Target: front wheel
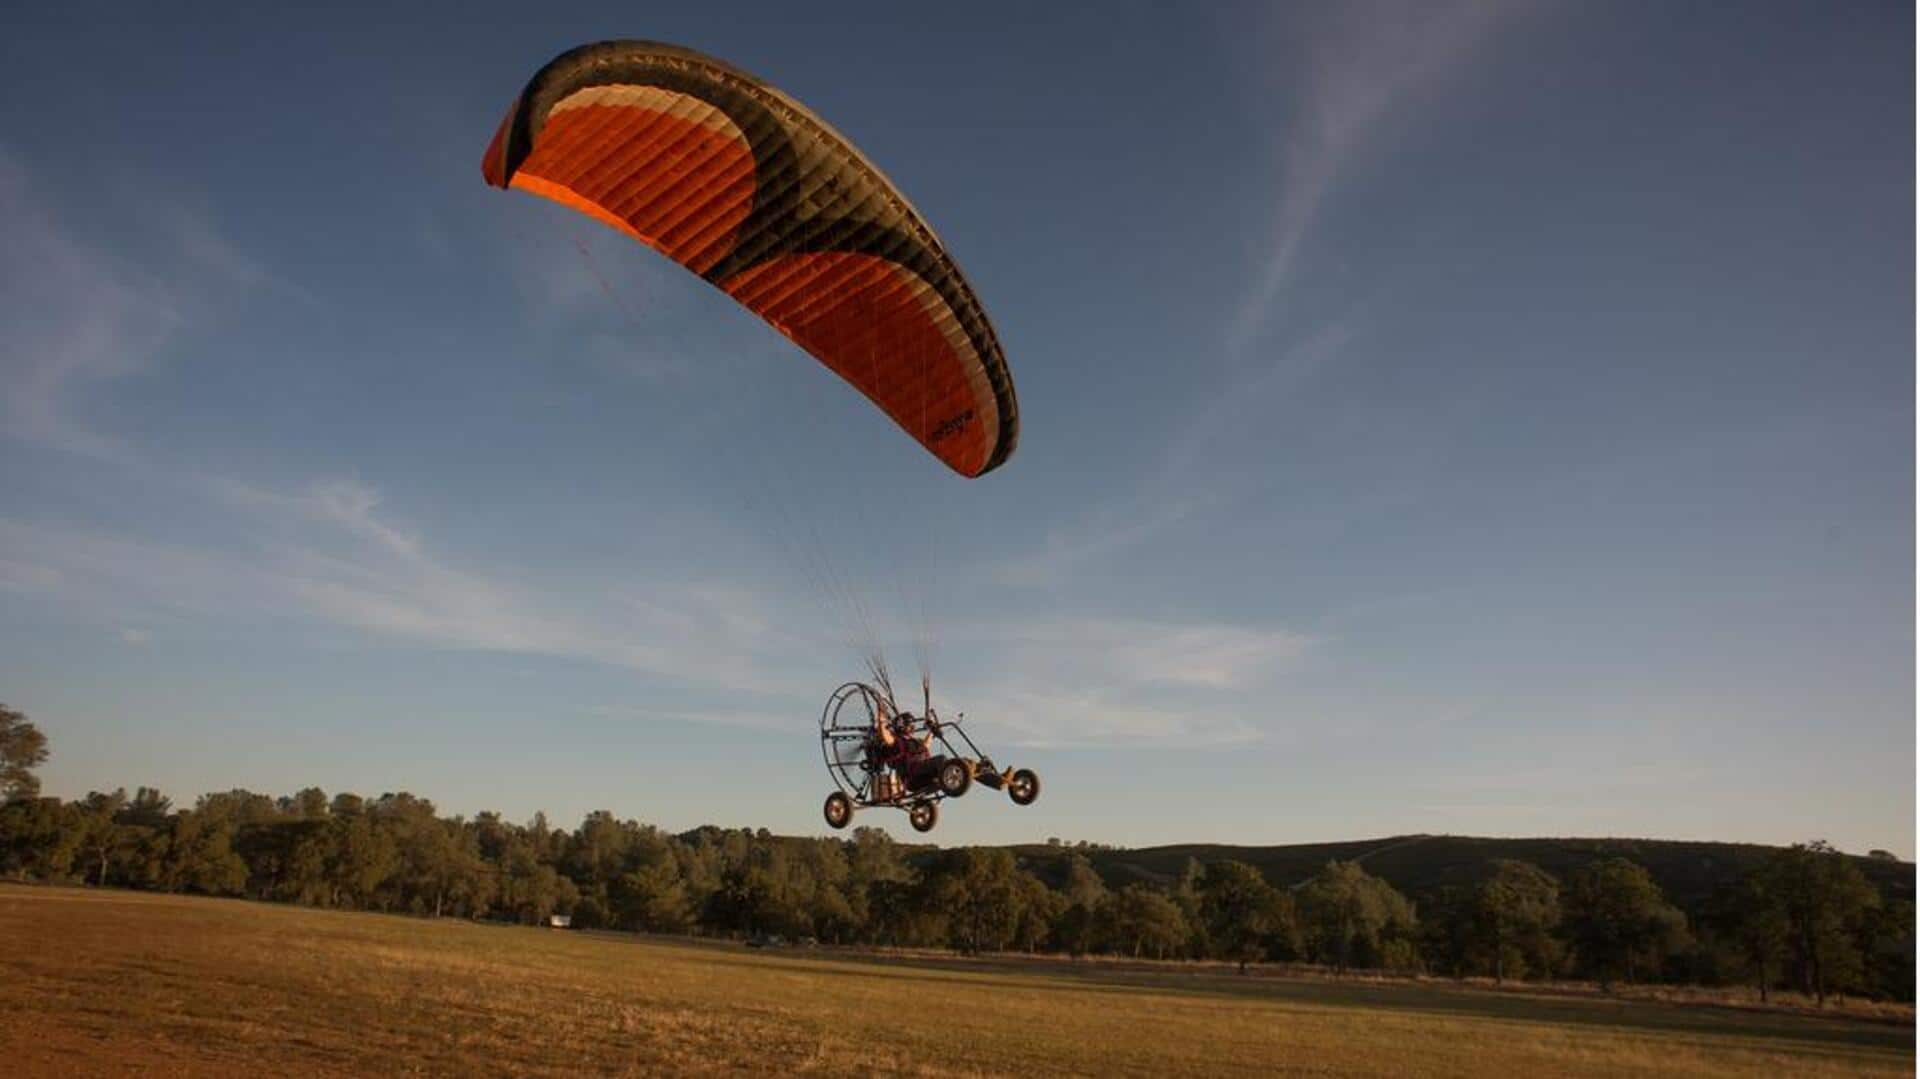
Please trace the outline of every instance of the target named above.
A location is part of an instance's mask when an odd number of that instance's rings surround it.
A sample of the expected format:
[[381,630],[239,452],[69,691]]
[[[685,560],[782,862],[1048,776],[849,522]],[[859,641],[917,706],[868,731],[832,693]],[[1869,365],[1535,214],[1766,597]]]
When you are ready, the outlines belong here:
[[824,807],[825,821],[836,830],[845,828],[853,816],[854,808],[851,800],[845,793],[837,791],[827,797]]
[[940,788],[948,797],[958,797],[966,793],[972,782],[972,771],[965,762],[955,759],[946,762],[940,769],[937,777]]
[[931,831],[937,823],[938,812],[935,803],[928,801],[914,803],[909,813],[910,824],[916,831],[924,833]]
[[1012,774],[1007,787],[1010,799],[1017,805],[1024,806],[1032,804],[1037,798],[1040,791],[1040,781],[1033,771],[1026,769],[1019,769]]

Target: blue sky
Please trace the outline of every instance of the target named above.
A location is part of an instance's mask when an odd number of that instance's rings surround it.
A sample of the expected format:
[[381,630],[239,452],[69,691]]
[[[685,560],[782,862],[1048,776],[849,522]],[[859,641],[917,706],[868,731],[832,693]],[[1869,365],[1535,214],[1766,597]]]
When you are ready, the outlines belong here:
[[[949,807],[943,841],[1305,842],[1408,832],[1651,836],[1914,849],[1914,21],[1903,4],[1598,5],[1437,2],[1069,10],[704,5],[700,15],[627,6],[233,9],[216,21],[74,4],[17,13],[0,52],[0,696],[51,734],[50,793],[148,783],[183,799],[208,789],[416,791],[451,811],[576,817],[598,807],[679,829],[705,822],[822,832],[815,717],[829,690],[860,672],[856,592],[900,675],[927,644],[938,694],[1004,760],[1036,766],[1048,785],[1033,809],[973,798]],[[554,205],[484,187],[478,161],[500,113],[538,65],[574,43],[639,36],[698,47],[769,78],[845,131],[907,191],[966,269],[999,329],[1021,397],[1022,445],[1004,469],[959,481],[778,335],[666,260]]]

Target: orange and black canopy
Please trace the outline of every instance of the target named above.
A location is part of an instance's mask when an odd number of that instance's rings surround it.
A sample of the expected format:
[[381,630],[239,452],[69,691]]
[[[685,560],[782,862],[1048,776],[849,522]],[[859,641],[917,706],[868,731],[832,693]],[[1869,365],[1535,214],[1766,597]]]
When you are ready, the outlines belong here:
[[796,101],[750,74],[689,49],[641,40],[586,45],[556,57],[533,77],[501,123],[482,165],[488,183],[537,193],[587,214],[652,247],[725,291],[853,385],[946,465],[969,478],[989,472],[1009,458],[1018,440],[1018,404],[1001,349],[978,299],[931,229],[889,180],[842,136]]

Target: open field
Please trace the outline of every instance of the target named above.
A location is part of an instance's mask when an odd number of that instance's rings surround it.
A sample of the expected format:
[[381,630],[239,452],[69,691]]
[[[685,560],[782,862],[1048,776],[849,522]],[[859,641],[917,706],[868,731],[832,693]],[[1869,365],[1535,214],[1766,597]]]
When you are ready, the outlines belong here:
[[[863,960],[822,953],[784,952],[118,892],[0,886],[0,1070],[12,1074],[259,1074],[691,1072],[1198,1074],[1912,1074],[1914,1028],[1907,1024],[1576,996],[1483,991],[1427,984],[1346,982],[1051,963]],[[905,1027],[889,1018],[903,1007],[919,1018]]]

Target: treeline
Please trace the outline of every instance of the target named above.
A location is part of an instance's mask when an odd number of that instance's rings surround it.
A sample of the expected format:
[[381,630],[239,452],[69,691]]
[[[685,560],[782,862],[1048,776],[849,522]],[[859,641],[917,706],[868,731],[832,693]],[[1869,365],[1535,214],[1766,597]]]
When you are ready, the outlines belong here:
[[1503,979],[1589,978],[1602,982],[1667,982],[1796,989],[1822,1001],[1834,993],[1911,1001],[1914,987],[1914,908],[1879,894],[1852,859],[1819,842],[1778,850],[1754,871],[1725,884],[1697,911],[1678,910],[1644,868],[1625,858],[1601,858],[1560,878],[1522,860],[1488,860],[1479,879],[1410,898],[1354,861],[1331,861],[1303,880],[1271,881],[1242,861],[1189,862],[1174,882],[1110,887],[1081,852],[1062,846],[1022,858],[1005,849],[907,847],[874,828],[857,828],[849,839],[806,839],[708,827],[677,835],[598,811],[567,831],[539,816],[521,825],[492,813],[442,818],[431,802],[402,792],[371,799],[310,789],[280,799],[242,790],[206,795],[184,810],[157,791],[95,793],[76,801],[38,797],[23,785],[0,808],[0,871],[13,877],[360,909],[538,924],[558,912],[578,926],[717,936],[778,934],[833,943],[1120,956],[1316,963],[1341,971],[1364,969]]

